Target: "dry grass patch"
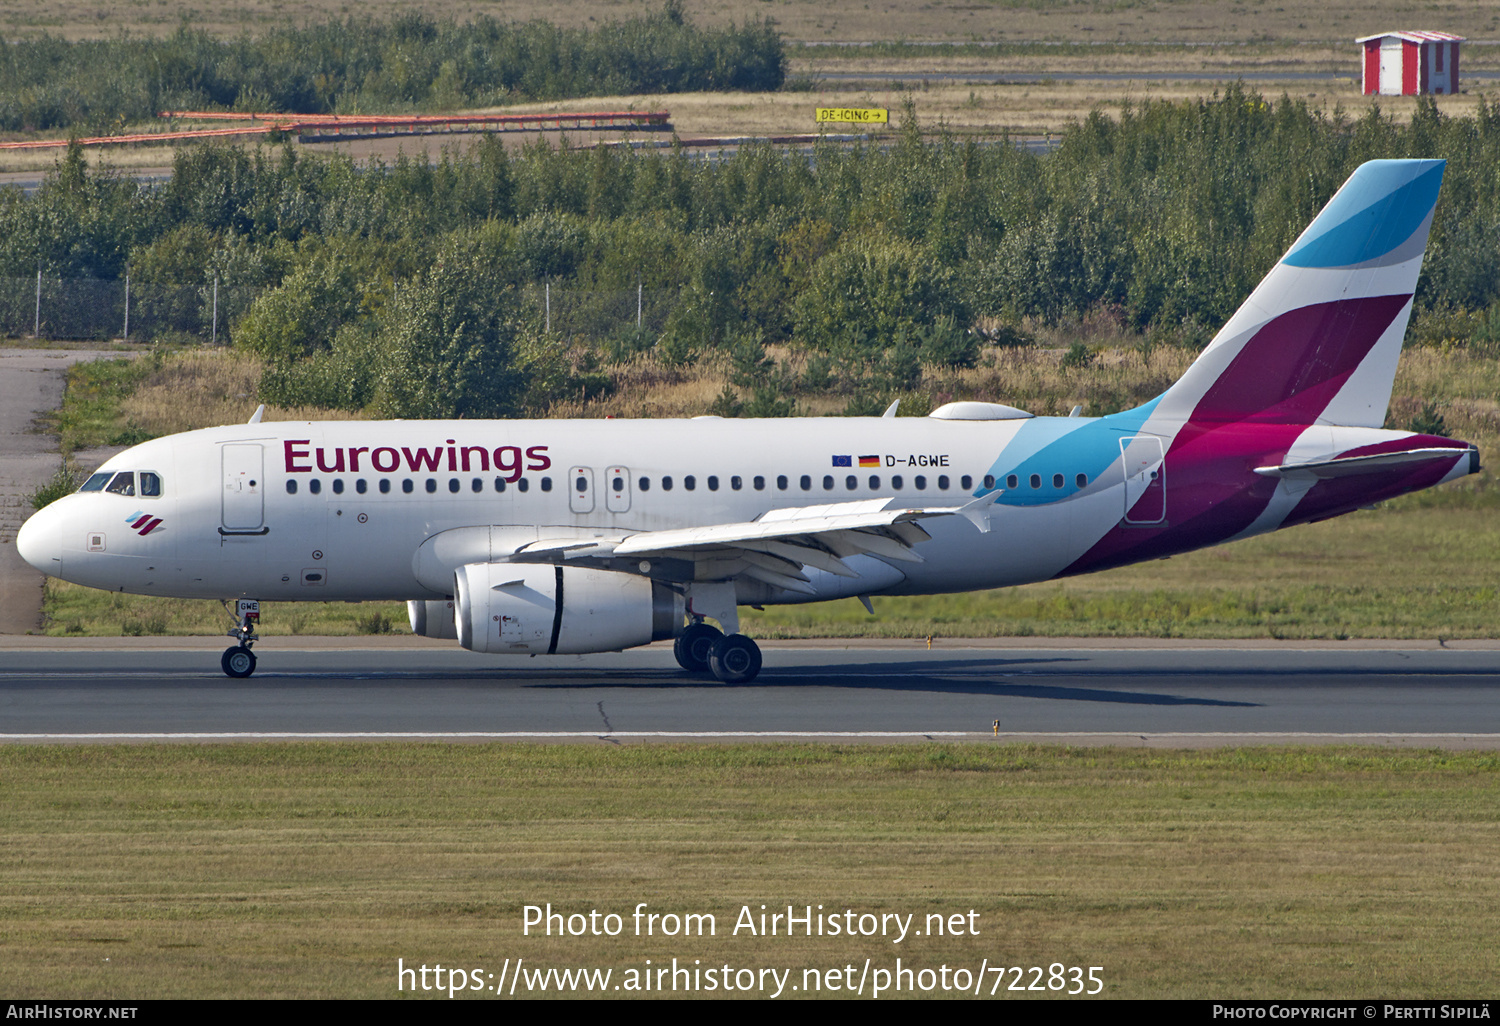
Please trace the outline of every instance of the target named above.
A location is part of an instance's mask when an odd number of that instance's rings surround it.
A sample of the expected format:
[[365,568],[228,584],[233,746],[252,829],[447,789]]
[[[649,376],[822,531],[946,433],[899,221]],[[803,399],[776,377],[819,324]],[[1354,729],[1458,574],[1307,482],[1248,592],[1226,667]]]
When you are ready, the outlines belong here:
[[[120,413],[124,420],[154,437],[201,428],[245,422],[260,403],[258,396],[262,368],[259,359],[230,350],[192,350],[163,360],[148,373],[134,392],[121,403]],[[305,406],[291,407],[267,406],[264,420],[339,420],[364,419],[360,412],[338,411]]]
[[[1493,38],[1500,28],[1494,6],[1484,0],[1450,0],[1434,18],[1432,5],[1403,0],[1332,0],[1311,11],[1304,5],[1271,3],[1262,0],[1149,0],[1122,4],[1114,0],[1074,0],[1066,3],[1002,0],[984,4],[935,5],[914,0],[887,0],[857,7],[837,7],[818,0],[691,0],[684,6],[691,19],[708,27],[772,16],[791,41],[952,40],[1134,42],[1265,42],[1343,41],[1391,26],[1420,25],[1457,32],[1473,38]],[[0,6],[0,30],[7,35],[36,35],[44,31],[70,38],[102,38],[124,31],[166,36],[184,22],[218,33],[259,32],[290,22],[306,23],[348,16],[349,6],[341,0],[248,0],[232,5],[212,5],[190,0],[159,0],[153,5],[134,0],[42,0]],[[561,0],[545,3],[518,0],[499,8],[482,0],[368,0],[359,11],[360,15],[387,19],[416,9],[436,18],[470,19],[480,14],[520,21],[540,18],[570,27],[595,27],[600,23],[639,16],[660,9],[660,0]]]

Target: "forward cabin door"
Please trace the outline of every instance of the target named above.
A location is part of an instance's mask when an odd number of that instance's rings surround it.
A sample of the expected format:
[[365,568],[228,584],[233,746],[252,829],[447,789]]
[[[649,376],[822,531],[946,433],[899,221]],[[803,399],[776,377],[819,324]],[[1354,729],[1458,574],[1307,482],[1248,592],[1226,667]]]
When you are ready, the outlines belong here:
[[1124,522],[1133,525],[1159,525],[1165,521],[1165,473],[1162,441],[1158,436],[1140,435],[1120,440],[1125,476]]
[[264,522],[264,449],[260,443],[232,443],[223,445],[221,454],[223,478],[221,533],[242,534],[266,534]]

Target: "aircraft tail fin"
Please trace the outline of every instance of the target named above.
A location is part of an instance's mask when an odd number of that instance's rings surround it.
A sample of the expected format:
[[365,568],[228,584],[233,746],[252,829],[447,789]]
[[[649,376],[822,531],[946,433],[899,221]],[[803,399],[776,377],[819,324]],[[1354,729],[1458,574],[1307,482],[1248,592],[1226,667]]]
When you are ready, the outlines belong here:
[[1208,424],[1244,421],[1377,427],[1383,424],[1445,164],[1442,160],[1376,160],[1361,165],[1269,273],[1179,381],[1156,401],[1151,418]]

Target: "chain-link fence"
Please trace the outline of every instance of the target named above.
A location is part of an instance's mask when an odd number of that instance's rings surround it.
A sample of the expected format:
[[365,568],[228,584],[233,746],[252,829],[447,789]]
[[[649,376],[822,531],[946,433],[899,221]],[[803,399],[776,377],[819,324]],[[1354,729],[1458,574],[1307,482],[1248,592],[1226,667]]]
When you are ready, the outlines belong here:
[[[30,278],[0,278],[0,336],[66,339],[150,341],[170,332],[221,343],[229,343],[229,328],[266,289],[257,287],[231,286],[215,281],[200,286],[134,282],[130,280],[62,279],[41,275]],[[670,313],[680,298],[681,288],[584,289],[556,281],[529,284],[520,289],[523,314],[539,327],[561,337],[607,342],[635,333],[657,336],[664,332]]]
[[647,288],[640,286],[622,290],[584,289],[571,286],[568,282],[553,282],[530,283],[522,288],[522,306],[528,317],[545,330],[564,337],[605,341],[637,330],[658,336],[665,328],[669,317],[681,294],[680,288]]
[[61,279],[41,275],[31,278],[0,278],[0,334],[9,337],[38,337],[54,339],[114,339],[149,340],[171,331],[219,342],[228,342],[228,325],[242,315],[263,289],[243,286],[227,286],[215,281],[200,286],[133,282],[127,280]]

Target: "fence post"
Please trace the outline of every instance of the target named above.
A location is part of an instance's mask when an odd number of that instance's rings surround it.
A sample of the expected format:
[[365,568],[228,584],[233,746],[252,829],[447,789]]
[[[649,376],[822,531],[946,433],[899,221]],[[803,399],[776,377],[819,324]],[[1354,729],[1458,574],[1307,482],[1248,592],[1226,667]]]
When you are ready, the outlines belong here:
[[129,316],[130,294],[130,279],[128,270],[125,279],[124,304],[124,324],[122,340],[128,340],[129,334]]
[[41,292],[41,270],[39,266],[37,276],[35,306],[34,331],[33,338],[39,338],[40,332],[40,314]]
[[545,323],[545,331],[550,334],[550,281],[544,284]]
[[217,318],[218,296],[218,288],[219,280],[217,275],[215,275],[213,287],[212,325],[211,330],[211,343],[216,345],[217,339]]

